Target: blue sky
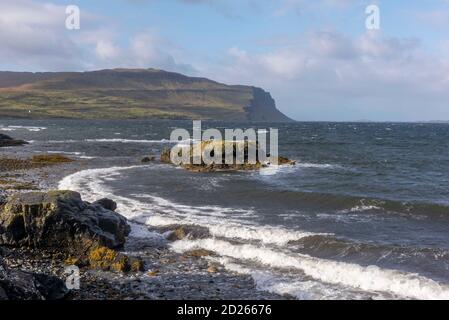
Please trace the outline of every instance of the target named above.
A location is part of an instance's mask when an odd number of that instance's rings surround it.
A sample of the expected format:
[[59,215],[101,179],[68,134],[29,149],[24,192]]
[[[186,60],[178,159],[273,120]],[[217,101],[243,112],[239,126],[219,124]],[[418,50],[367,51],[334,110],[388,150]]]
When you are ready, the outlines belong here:
[[[367,0],[170,0],[126,0],[104,1],[18,0],[14,1],[0,0],[0,70],[29,71],[91,70],[118,67],[157,68],[205,77],[231,84],[246,84],[260,86],[271,92],[280,110],[297,120],[392,120],[396,121],[449,120],[449,0]],[[78,5],[81,11],[81,30],[65,30],[66,5]],[[374,3],[380,7],[380,30],[370,31],[365,28],[365,7]]]

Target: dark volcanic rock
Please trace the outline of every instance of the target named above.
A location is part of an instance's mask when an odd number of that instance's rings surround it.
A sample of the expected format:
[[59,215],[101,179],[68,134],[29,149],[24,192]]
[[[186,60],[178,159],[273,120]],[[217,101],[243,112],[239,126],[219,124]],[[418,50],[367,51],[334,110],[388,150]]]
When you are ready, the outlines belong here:
[[16,140],[4,134],[0,134],[0,147],[7,147],[16,146],[20,146],[28,144],[28,142],[21,140]]
[[60,279],[54,276],[50,276],[45,274],[34,274],[35,281],[36,287],[39,291],[44,297],[45,299],[50,300],[59,300],[64,298],[69,292],[64,282]]
[[69,291],[62,280],[54,276],[42,274],[36,274],[15,270],[11,270],[4,265],[0,257],[0,300],[41,300],[45,299],[50,300],[57,300],[62,299],[67,295]]
[[[85,256],[93,249],[99,246],[110,248],[118,248],[124,246],[125,238],[130,233],[130,228],[125,218],[120,215],[97,204],[90,204],[81,200],[80,194],[72,191],[52,191],[47,193],[37,192],[13,195],[4,206],[3,211],[0,215],[0,245],[33,247],[38,248],[52,249],[72,255],[79,256]],[[112,208],[111,203],[107,203],[106,206]]]
[[103,198],[103,199],[98,200],[92,203],[92,205],[99,205],[104,208],[108,210],[115,211],[117,208],[117,204],[116,202],[112,200],[107,198]]
[[145,156],[147,157],[143,157],[141,160],[142,163],[146,163],[151,162],[156,160],[156,157],[154,156]]
[[204,227],[193,225],[171,225],[173,226],[168,226],[161,229],[164,233],[168,241],[175,241],[180,240],[185,238],[192,239],[201,239],[206,238],[210,236],[208,229]]

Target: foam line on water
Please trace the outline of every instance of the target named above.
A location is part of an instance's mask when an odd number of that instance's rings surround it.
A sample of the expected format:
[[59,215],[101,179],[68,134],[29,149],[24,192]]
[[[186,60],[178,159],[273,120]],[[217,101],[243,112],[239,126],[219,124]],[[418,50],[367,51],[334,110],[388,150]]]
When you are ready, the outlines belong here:
[[[50,140],[45,142],[50,143],[55,143],[53,144],[65,143],[78,143],[82,142],[99,143],[131,143],[154,144],[159,144],[157,143],[166,144],[172,144],[181,142],[179,141],[173,141],[165,139],[156,140],[140,139],[131,139],[111,138],[100,138],[96,139],[92,139],[76,140],[72,139],[62,140]],[[183,142],[187,144],[187,141]]]
[[[381,291],[408,298],[427,299],[449,299],[449,289],[447,285],[440,284],[430,279],[418,275],[392,270],[382,269],[376,266],[364,267],[359,265],[315,258],[310,256],[283,251],[279,246],[275,251],[267,247],[250,244],[234,245],[227,241],[216,239],[184,240],[172,244],[173,251],[182,252],[197,248],[202,248],[213,251],[220,255],[230,257],[239,260],[252,261],[273,268],[295,269],[316,280],[331,284],[345,286],[359,290],[372,292]],[[259,240],[264,243],[280,245],[285,243],[292,239],[305,236],[304,233],[288,233],[292,230],[274,229],[268,226],[258,226],[242,221],[225,220],[222,214],[228,210],[234,210],[229,208],[211,207],[193,207],[180,205],[158,197],[148,196],[152,203],[146,203],[130,198],[118,196],[110,189],[104,185],[104,181],[115,179],[119,179],[122,171],[137,168],[143,168],[148,166],[129,166],[85,170],[71,175],[63,179],[59,185],[59,189],[70,189],[80,192],[85,200],[93,201],[106,196],[118,202],[118,211],[131,219],[153,225],[167,225],[177,223],[184,224],[189,223],[207,226],[213,235],[228,238],[237,238],[249,240]]]
[[340,262],[316,258],[306,255],[283,252],[279,250],[274,250],[249,244],[235,245],[223,240],[211,239],[200,239],[198,240],[182,240],[174,242],[171,246],[176,252],[183,252],[200,248],[212,251],[220,255],[231,257],[235,259],[250,260],[274,268],[295,269],[314,279],[327,283],[351,287],[355,289],[372,292],[381,291],[409,298],[437,300],[449,300],[449,286],[441,284],[435,281],[419,275],[381,268],[374,266],[364,267],[356,264]]
[[144,167],[142,166],[131,166],[129,167],[118,167],[84,170],[66,177],[59,183],[59,189],[67,189],[80,192],[84,199],[91,201],[106,197],[115,200],[118,204],[118,211],[128,218],[150,226],[159,227],[177,224],[191,224],[207,228],[212,236],[258,241],[267,244],[284,245],[292,241],[315,235],[331,235],[329,234],[292,230],[280,227],[257,225],[251,222],[248,218],[255,213],[250,210],[212,206],[189,206],[180,204],[155,196],[147,195],[148,202],[143,202],[138,200],[115,195],[113,191],[106,187],[102,181],[119,178],[121,171]]
[[26,130],[32,132],[37,132],[48,129],[46,127],[28,126],[14,126],[12,125],[4,127],[6,126],[0,126],[0,130],[3,131],[11,131],[22,130]]
[[265,291],[285,296],[290,296],[300,300],[327,300],[331,299],[338,300],[344,299],[351,300],[376,299],[377,300],[395,298],[388,294],[377,292],[372,292],[368,293],[362,291],[349,289],[342,286],[323,283],[309,278],[302,278],[298,275],[287,274],[244,266],[238,263],[233,259],[226,257],[218,257],[210,256],[205,258],[211,262],[223,265],[227,270],[241,274],[250,275],[253,279],[258,290]]

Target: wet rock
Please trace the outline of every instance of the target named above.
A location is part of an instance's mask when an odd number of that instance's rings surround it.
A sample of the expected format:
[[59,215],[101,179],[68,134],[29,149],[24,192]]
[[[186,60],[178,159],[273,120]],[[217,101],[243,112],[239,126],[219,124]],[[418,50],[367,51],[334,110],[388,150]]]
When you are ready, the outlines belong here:
[[9,199],[0,215],[0,245],[52,249],[76,256],[86,255],[94,248],[100,246],[111,248],[121,248],[125,242],[125,237],[130,233],[130,228],[125,218],[113,211],[106,209],[100,205],[93,205],[81,200],[80,194],[72,191],[52,191],[47,193],[35,192],[15,195]]
[[0,147],[5,147],[20,146],[28,144],[28,142],[21,140],[16,140],[7,135],[3,134],[0,134]]
[[141,159],[142,164],[143,163],[146,163],[151,162],[156,160],[156,157],[154,156],[147,156]]
[[169,228],[165,233],[166,239],[170,241],[174,241],[181,240],[185,238],[192,239],[198,239],[205,238],[209,236],[209,232],[208,229],[203,227],[191,225],[186,225],[182,226],[172,226],[167,228]]
[[0,301],[9,300],[7,295],[3,288],[0,287]]
[[212,265],[207,268],[207,272],[212,273],[216,273],[218,272],[218,268],[215,266]]
[[288,159],[288,158],[280,156],[279,158],[278,156],[278,164],[281,165],[295,165],[296,163],[296,161]]
[[191,250],[184,253],[185,256],[194,257],[200,258],[201,257],[209,256],[213,254],[213,252],[208,250],[202,249],[194,249],[196,250]]
[[105,247],[98,247],[90,252],[89,257],[89,266],[94,269],[99,269],[104,271],[127,272],[138,272],[144,270],[144,265],[143,261],[139,258],[134,257],[130,257],[126,255]]
[[171,163],[170,153],[170,149],[166,148],[162,151],[162,152],[160,156],[160,161],[166,163]]
[[64,282],[60,279],[56,277],[43,274],[34,274],[35,281],[36,287],[39,291],[44,297],[45,299],[50,300],[60,300],[64,298],[69,292]]
[[63,299],[69,292],[63,281],[58,278],[57,277],[43,274],[35,274],[7,268],[0,260],[0,300],[56,300]]
[[105,209],[112,211],[115,211],[117,208],[117,204],[116,202],[112,200],[107,198],[103,198],[92,203],[92,205],[99,205]]

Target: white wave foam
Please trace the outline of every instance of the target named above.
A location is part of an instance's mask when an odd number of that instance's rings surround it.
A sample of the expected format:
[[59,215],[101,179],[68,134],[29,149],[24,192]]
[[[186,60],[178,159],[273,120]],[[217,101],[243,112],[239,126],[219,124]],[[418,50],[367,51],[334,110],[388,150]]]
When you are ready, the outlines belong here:
[[301,162],[297,162],[297,164],[296,165],[301,168],[308,168],[327,169],[341,169],[342,167],[342,166],[334,164],[323,164],[313,163]]
[[147,140],[129,139],[86,139],[83,141],[88,142],[98,142],[125,143],[173,143],[169,140],[164,139],[158,140]]
[[141,139],[143,140],[135,139],[121,139],[115,138],[117,139],[93,139],[75,140],[71,139],[65,140],[50,140],[46,142],[51,143],[57,144],[62,143],[79,143],[83,142],[98,143],[130,143],[155,144],[160,143],[164,144],[175,143],[173,142],[165,139],[157,140],[151,140]]
[[42,142],[51,143],[57,144],[62,143],[71,143],[82,142],[79,140],[67,139],[69,140],[52,140],[44,141]]
[[[107,179],[117,179],[123,171],[145,166],[132,166],[85,170],[66,177],[59,183],[59,188],[79,191],[86,200],[93,201],[106,196],[118,202],[118,211],[131,220],[153,226],[163,226],[177,224],[193,224],[207,227],[213,236],[227,238],[236,238],[244,240],[259,241],[263,245],[247,244],[234,245],[227,241],[214,238],[191,240],[185,239],[172,243],[172,249],[179,253],[198,248],[203,248],[214,252],[223,257],[230,257],[239,261],[247,261],[267,267],[293,270],[312,278],[314,282],[346,287],[371,293],[382,292],[401,297],[421,299],[449,299],[449,287],[419,275],[380,268],[376,266],[363,267],[359,265],[316,258],[283,250],[288,241],[299,239],[314,234],[275,227],[254,225],[249,219],[243,219],[245,213],[240,211],[240,219],[233,218],[237,209],[210,206],[194,207],[177,204],[162,198],[144,194],[148,201],[143,202],[135,199],[118,196],[103,183]],[[278,283],[255,276],[261,289],[282,293],[289,293],[299,297],[307,298],[307,284],[300,282]],[[143,229],[135,231],[138,235]]]
[[381,210],[382,208],[378,206],[372,205],[358,205],[348,209],[339,211],[339,213],[344,213],[357,212],[361,212],[373,210]]
[[[146,219],[145,223],[151,226],[167,226],[177,224],[193,224],[208,228],[211,235],[217,237],[255,241],[259,241],[266,244],[285,245],[289,242],[316,235],[319,235],[316,233],[295,231],[277,227],[250,225],[242,225],[243,222],[224,221],[217,219],[206,219],[207,221],[201,217],[195,217],[177,218],[158,216],[152,216]],[[324,236],[328,234],[320,234]]]
[[[57,154],[72,155],[80,159],[94,159],[98,157],[92,156],[87,156],[82,152],[76,152],[58,151],[45,151],[48,153],[53,154]],[[41,153],[44,151],[33,151],[36,153]]]
[[179,224],[190,224],[208,228],[213,236],[246,240],[257,241],[267,244],[283,245],[291,241],[298,240],[302,238],[317,235],[329,235],[322,233],[315,233],[292,230],[280,227],[254,225],[248,218],[255,214],[250,210],[214,206],[187,206],[158,197],[149,195],[136,195],[140,197],[145,196],[148,201],[144,202],[134,199],[117,196],[101,182],[119,176],[121,171],[137,168],[142,168],[142,166],[132,166],[130,167],[116,167],[101,169],[90,169],[76,173],[64,178],[59,184],[59,189],[78,190],[87,201],[94,201],[99,198],[106,197],[116,200],[119,205],[118,210],[126,217],[148,225],[158,227]]
[[209,256],[204,259],[223,265],[227,270],[241,274],[250,275],[253,279],[258,290],[265,291],[285,296],[290,296],[300,300],[338,300],[345,299],[350,300],[377,299],[392,299],[391,295],[383,293],[368,293],[352,289],[349,289],[339,285],[326,284],[309,278],[302,279],[298,274],[290,274],[283,272],[275,272],[272,270],[269,271],[241,265],[234,260],[227,257],[219,257]]
[[45,127],[27,126],[10,126],[12,125],[5,127],[0,127],[0,130],[5,131],[11,131],[22,130],[26,130],[32,132],[37,132],[48,129]]
[[54,154],[60,154],[73,155],[78,156],[82,154],[81,152],[75,152],[59,151],[47,151],[47,153]]
[[360,290],[374,292],[378,291],[391,293],[399,296],[418,299],[443,300],[449,299],[449,286],[440,284],[432,280],[419,275],[381,268],[374,266],[363,267],[359,265],[316,258],[302,254],[286,253],[279,250],[275,251],[268,248],[254,246],[249,244],[239,245],[234,245],[226,241],[214,239],[201,239],[199,240],[182,240],[174,242],[171,246],[176,252],[183,252],[194,249],[201,248],[212,251],[218,254],[238,259],[249,260],[276,268],[295,269],[314,279],[327,283],[347,286]]

